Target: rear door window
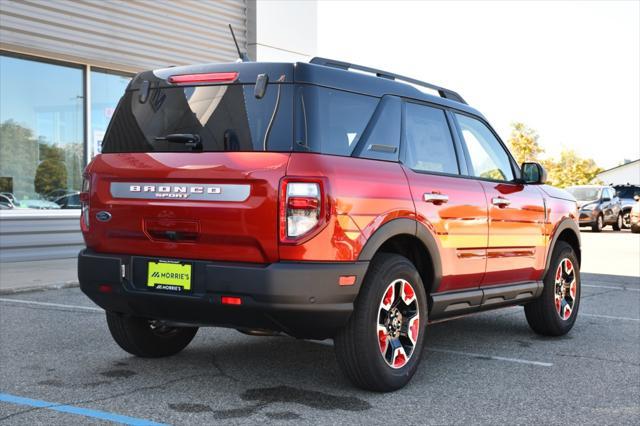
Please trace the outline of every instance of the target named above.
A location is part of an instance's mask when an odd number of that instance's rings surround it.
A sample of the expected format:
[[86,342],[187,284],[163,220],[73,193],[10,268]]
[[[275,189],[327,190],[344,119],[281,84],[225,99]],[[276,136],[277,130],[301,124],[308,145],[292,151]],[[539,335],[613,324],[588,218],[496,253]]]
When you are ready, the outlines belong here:
[[379,98],[333,89],[310,85],[299,85],[296,90],[296,138],[295,149],[299,151],[307,151],[333,155],[350,156],[360,139],[379,102]]
[[405,164],[413,170],[417,171],[458,174],[459,169],[451,132],[444,111],[440,109],[413,103],[406,103],[404,133],[405,147]]
[[292,89],[290,85],[280,84],[269,84],[264,98],[256,99],[253,92],[254,85],[233,84],[229,85],[213,85],[152,88],[147,99],[142,101],[137,90],[127,91],[121,100],[103,141],[102,153],[139,152],[169,152],[192,151],[184,143],[155,140],[171,134],[191,134],[200,136],[203,151],[290,151],[292,146]]

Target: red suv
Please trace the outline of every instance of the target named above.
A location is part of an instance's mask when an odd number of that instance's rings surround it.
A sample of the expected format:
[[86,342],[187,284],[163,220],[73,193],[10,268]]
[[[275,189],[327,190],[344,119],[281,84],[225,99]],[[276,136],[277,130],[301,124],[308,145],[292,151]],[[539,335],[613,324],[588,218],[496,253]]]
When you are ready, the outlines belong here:
[[108,326],[115,341],[127,352],[143,357],[173,356],[190,344],[199,326],[224,326],[257,335],[280,333],[307,339],[333,338],[339,365],[354,384],[367,390],[388,391],[405,386],[417,369],[425,342],[425,328],[430,321],[512,305],[524,305],[528,322],[536,333],[558,336],[567,333],[576,321],[580,294],[580,245],[575,200],[566,192],[545,185],[545,171],[535,162],[519,167],[484,117],[453,91],[383,71],[317,57],[309,63],[230,63],[169,68],[139,73],[128,86],[104,138],[102,152],[87,166],[83,191],[81,225],[87,248],[79,254],[79,278],[82,290],[106,312]]

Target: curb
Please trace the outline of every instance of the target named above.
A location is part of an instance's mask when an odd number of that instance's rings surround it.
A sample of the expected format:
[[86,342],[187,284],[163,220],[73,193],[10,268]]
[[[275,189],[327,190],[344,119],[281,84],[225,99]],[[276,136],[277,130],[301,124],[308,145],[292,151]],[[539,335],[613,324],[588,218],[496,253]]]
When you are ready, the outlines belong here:
[[70,281],[61,283],[36,285],[25,287],[0,288],[0,295],[7,295],[23,293],[41,291],[52,290],[56,290],[68,288],[74,288],[79,287],[79,282],[75,281]]

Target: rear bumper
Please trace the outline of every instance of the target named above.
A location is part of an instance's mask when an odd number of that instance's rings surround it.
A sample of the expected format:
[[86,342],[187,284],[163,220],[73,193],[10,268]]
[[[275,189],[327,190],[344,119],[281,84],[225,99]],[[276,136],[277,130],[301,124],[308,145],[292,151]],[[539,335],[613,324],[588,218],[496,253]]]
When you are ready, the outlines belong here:
[[[353,304],[367,269],[369,262],[343,263],[281,262],[268,265],[239,264],[180,259],[192,264],[192,292],[185,294],[158,291],[146,287],[147,263],[159,258],[97,253],[87,249],[80,252],[78,260],[78,276],[82,291],[98,305],[105,310],[143,317],[182,323],[220,326],[243,329],[257,329],[281,331],[296,337],[309,338],[321,338],[332,337],[338,329],[346,324],[353,309]],[[240,306],[221,305],[221,296],[233,296],[243,298]],[[340,275],[356,275],[355,283],[350,286],[338,286]]]

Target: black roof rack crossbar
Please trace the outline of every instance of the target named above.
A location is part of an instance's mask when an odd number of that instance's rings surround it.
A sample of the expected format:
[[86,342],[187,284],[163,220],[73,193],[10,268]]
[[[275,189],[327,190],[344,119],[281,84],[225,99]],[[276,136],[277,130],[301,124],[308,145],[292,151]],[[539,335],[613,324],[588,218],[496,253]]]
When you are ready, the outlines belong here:
[[461,103],[468,104],[459,94],[454,91],[408,77],[368,67],[336,60],[319,57],[314,57],[309,62],[313,64],[342,69],[345,70],[353,69],[373,74],[379,77],[393,80],[402,81],[427,88],[438,92],[439,95],[443,98],[450,99]]

